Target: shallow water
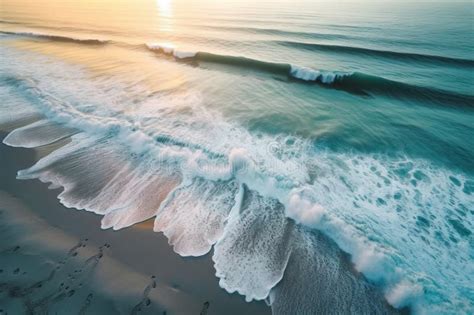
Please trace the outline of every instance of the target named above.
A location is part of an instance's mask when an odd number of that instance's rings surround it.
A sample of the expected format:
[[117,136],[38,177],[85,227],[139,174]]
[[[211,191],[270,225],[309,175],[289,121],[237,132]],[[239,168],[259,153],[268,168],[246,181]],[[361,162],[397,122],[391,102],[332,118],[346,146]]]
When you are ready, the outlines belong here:
[[[72,142],[39,161],[36,165],[19,173],[19,178],[36,178],[66,187],[59,200],[67,206],[104,214],[103,227],[119,229],[156,216],[155,231],[163,231],[179,254],[190,257],[207,253],[215,243],[214,259],[221,286],[231,292],[237,291],[249,299],[264,299],[282,278],[281,286],[271,292],[286,292],[285,277],[299,279],[290,272],[301,252],[314,251],[316,242],[305,229],[319,229],[350,255],[356,269],[381,290],[390,304],[396,307],[411,306],[415,312],[468,313],[474,309],[474,251],[472,231],[474,226],[474,101],[472,4],[340,3],[278,1],[258,2],[124,1],[6,1],[2,3],[1,63],[0,88],[2,99],[0,123],[29,118],[39,121],[12,132],[3,142],[15,146],[38,147],[72,135]],[[270,294],[276,309],[284,310],[286,295]],[[315,298],[310,292],[297,307],[304,313]],[[310,273],[317,259],[300,262]],[[306,228],[289,228],[288,217]]]

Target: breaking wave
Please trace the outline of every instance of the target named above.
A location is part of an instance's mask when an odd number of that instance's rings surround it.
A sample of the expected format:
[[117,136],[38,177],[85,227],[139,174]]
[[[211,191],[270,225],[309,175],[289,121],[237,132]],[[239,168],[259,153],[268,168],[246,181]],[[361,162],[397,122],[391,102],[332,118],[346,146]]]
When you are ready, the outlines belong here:
[[91,38],[84,38],[65,36],[49,34],[42,33],[24,32],[16,32],[0,31],[0,34],[11,35],[23,37],[29,37],[49,40],[53,41],[68,42],[93,45],[103,45],[108,43],[111,41],[106,40]]
[[[431,87],[419,86],[358,72],[351,72],[320,70],[288,63],[278,63],[254,59],[241,56],[223,55],[210,52],[181,50],[169,45],[157,43],[147,43],[144,47],[160,55],[172,57],[177,61],[198,66],[203,63],[224,65],[241,69],[256,71],[287,77],[291,81],[301,82],[318,85],[327,88],[331,88],[362,96],[382,95],[391,98],[406,100],[418,100],[432,104],[443,106],[462,107],[470,109],[474,108],[474,95],[463,94]],[[112,44],[135,49],[144,46],[131,44],[109,40],[71,37],[38,33],[2,32],[3,34],[32,37],[56,41],[61,41],[92,45],[103,45]],[[410,54],[418,58],[433,58],[441,60],[448,60],[463,62],[471,62],[467,60],[455,59],[445,57]],[[393,53],[397,55],[408,55],[403,53]]]
[[466,107],[470,108],[474,107],[474,96],[461,94],[429,87],[418,86],[386,79],[381,77],[355,72],[350,72],[317,70],[310,68],[284,63],[277,63],[258,60],[239,56],[223,55],[215,54],[207,52],[198,52],[180,51],[173,47],[154,43],[145,45],[148,49],[166,55],[173,56],[178,60],[183,61],[206,62],[232,66],[244,69],[248,69],[266,72],[272,74],[286,76],[292,79],[308,83],[313,83],[326,87],[341,90],[355,94],[367,96],[376,94],[391,97],[405,99],[414,99],[442,105]]

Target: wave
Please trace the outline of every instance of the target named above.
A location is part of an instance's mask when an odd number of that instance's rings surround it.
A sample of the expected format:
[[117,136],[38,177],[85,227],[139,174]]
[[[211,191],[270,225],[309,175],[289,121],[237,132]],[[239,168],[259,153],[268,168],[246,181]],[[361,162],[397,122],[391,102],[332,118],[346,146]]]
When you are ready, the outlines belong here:
[[198,27],[202,27],[211,29],[220,30],[234,31],[248,33],[255,33],[273,35],[285,36],[289,36],[293,37],[296,36],[315,39],[332,40],[338,40],[342,39],[345,40],[349,40],[354,39],[354,35],[348,36],[350,35],[339,34],[306,32],[298,31],[293,31],[277,29],[272,28],[252,27],[227,26],[197,25]]
[[[28,22],[22,21],[23,22],[4,20],[0,20],[1,24],[17,25],[24,28],[31,29],[37,29],[41,30],[45,32],[61,32],[90,34],[104,34],[116,36],[122,34],[122,33],[109,29],[93,27],[89,28],[85,27],[75,27],[64,25],[57,26],[51,25],[46,25],[39,23]],[[12,31],[8,31],[12,35],[20,33],[31,33],[33,37],[36,32],[30,32]],[[136,35],[133,31],[130,30],[127,32]]]
[[401,52],[385,50],[381,50],[359,47],[311,43],[288,41],[276,41],[276,43],[284,46],[309,50],[340,53],[357,54],[369,55],[402,60],[411,60],[434,63],[442,63],[459,66],[465,66],[474,67],[474,60],[442,56],[405,52]]
[[275,63],[238,56],[213,54],[208,52],[188,52],[177,50],[175,47],[152,43],[154,44],[146,44],[147,48],[155,52],[175,57],[179,61],[205,62],[232,66],[240,68],[261,71],[271,74],[286,76],[293,80],[317,84],[328,88],[332,88],[358,95],[368,96],[376,94],[403,99],[413,99],[457,107],[474,107],[474,96],[457,93],[429,87],[418,86],[357,72],[349,72],[317,70],[310,68],[284,63]]
[[[382,77],[356,72],[351,72],[319,70],[287,63],[278,63],[238,56],[216,54],[211,52],[180,50],[173,46],[157,43],[145,43],[144,47],[153,52],[170,57],[174,57],[177,61],[198,66],[202,63],[225,65],[237,68],[250,70],[288,77],[292,81],[298,81],[335,89],[362,96],[369,96],[380,95],[396,99],[420,101],[445,106],[474,108],[474,95],[468,95],[431,87],[419,86],[397,81],[386,79]],[[143,46],[98,39],[78,38],[37,33],[0,32],[5,34],[43,38],[55,41],[64,41],[85,44],[99,45],[114,44],[135,49]],[[452,62],[474,63],[474,61],[437,56],[378,51],[361,48],[363,50],[382,54],[387,53],[400,56],[441,60]],[[338,49],[343,46],[326,46]],[[345,47],[344,49],[360,49],[351,47]]]
[[356,72],[353,75],[346,77],[342,80],[335,82],[335,88],[350,92],[357,94],[376,95],[381,95],[393,98],[407,100],[418,100],[423,102],[427,102],[431,104],[438,104],[444,106],[449,106],[457,108],[462,107],[470,109],[474,108],[474,95],[468,95],[430,87],[419,86],[391,80],[376,76]]
[[[270,42],[289,47],[328,52],[369,55],[402,60],[412,60],[420,62],[433,63],[439,63],[457,66],[474,66],[474,60],[461,58],[425,54],[374,49],[359,47],[325,44],[289,41],[285,40],[273,40]],[[320,33],[297,31],[293,31],[278,29],[255,27],[223,26],[199,25],[198,26],[212,29],[264,34],[292,37],[297,37],[309,39],[313,39],[326,41],[339,40],[347,41],[360,40],[368,40],[363,36],[328,33]],[[382,40],[392,45],[396,43],[386,39],[381,39]],[[397,40],[396,44],[400,44],[400,40]],[[377,41],[380,43],[380,39]]]
[[0,31],[0,34],[19,36],[34,38],[45,39],[53,41],[66,42],[70,42],[83,44],[96,45],[103,45],[111,42],[107,40],[92,38],[83,38],[66,36],[49,34],[42,33],[26,32],[18,32]]
[[352,73],[324,71],[320,71],[305,67],[301,67],[285,63],[277,63],[264,61],[240,56],[224,55],[216,54],[208,52],[186,52],[178,50],[171,46],[152,43],[145,46],[155,52],[161,53],[172,56],[180,60],[192,60],[196,62],[205,62],[238,67],[244,69],[250,69],[278,75],[290,76],[294,79],[310,82],[320,83],[329,85],[341,79],[346,76],[350,76]]

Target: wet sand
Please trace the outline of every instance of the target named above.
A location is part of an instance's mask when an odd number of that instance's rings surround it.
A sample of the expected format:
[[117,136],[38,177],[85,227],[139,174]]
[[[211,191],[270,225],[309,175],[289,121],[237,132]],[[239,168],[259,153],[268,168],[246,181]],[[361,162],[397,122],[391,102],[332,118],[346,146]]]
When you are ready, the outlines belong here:
[[219,287],[211,258],[212,253],[196,258],[184,258],[174,253],[163,235],[152,231],[148,221],[120,231],[104,230],[100,229],[100,216],[88,212],[64,208],[56,198],[60,190],[48,190],[47,185],[35,180],[22,181],[15,178],[18,170],[31,166],[42,153],[34,150],[13,148],[0,144],[0,239],[0,314],[40,313],[45,311],[61,314],[77,313],[82,314],[116,313],[133,314],[270,314],[271,310],[263,301],[246,303],[243,297],[236,294],[229,294]]

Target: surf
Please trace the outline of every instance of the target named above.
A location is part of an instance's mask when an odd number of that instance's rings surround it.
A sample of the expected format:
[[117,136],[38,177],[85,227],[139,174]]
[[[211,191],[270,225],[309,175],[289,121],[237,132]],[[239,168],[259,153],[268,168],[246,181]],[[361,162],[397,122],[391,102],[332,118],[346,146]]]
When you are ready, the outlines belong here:
[[382,77],[374,76],[362,73],[337,71],[318,70],[287,63],[278,63],[259,60],[238,56],[213,54],[208,52],[197,52],[181,51],[175,48],[155,43],[146,44],[147,48],[157,53],[175,57],[176,60],[184,62],[189,61],[196,63],[201,62],[205,62],[231,66],[243,69],[249,69],[277,75],[286,76],[291,80],[316,84],[323,87],[335,89],[363,96],[380,95],[401,99],[408,99],[419,100],[444,106],[465,107],[470,109],[474,107],[474,96],[457,93],[429,87],[418,86],[386,79]]
[[[472,221],[462,221],[463,212],[472,207],[472,179],[467,175],[403,155],[395,156],[319,150],[305,139],[289,135],[258,135],[204,107],[191,89],[182,97],[159,95],[151,99],[153,111],[137,108],[133,115],[124,110],[129,102],[117,104],[110,100],[127,96],[120,86],[98,87],[81,68],[55,62],[58,68],[45,66],[34,70],[19,57],[10,58],[1,81],[2,95],[8,101],[1,105],[3,113],[20,111],[39,118],[13,130],[3,141],[8,145],[22,147],[37,147],[67,138],[71,141],[17,175],[21,179],[38,179],[64,188],[58,197],[65,206],[103,214],[102,228],[120,229],[154,217],[154,230],[165,233],[176,252],[184,256],[200,256],[214,248],[213,258],[221,286],[230,292],[238,292],[248,299],[268,299],[284,310],[285,274],[299,279],[298,266],[310,267],[315,261],[301,259],[305,252],[315,251],[313,244],[321,244],[329,263],[337,258],[331,248],[339,248],[348,254],[356,269],[364,274],[363,285],[357,286],[356,293],[363,299],[362,307],[385,309],[380,299],[370,300],[374,284],[395,308],[426,306],[438,298],[461,305],[464,290],[471,279],[454,274],[437,278],[433,272],[440,266],[430,258],[445,250],[458,254],[467,241],[460,231],[472,229]],[[71,85],[52,74],[73,73],[80,84]],[[453,254],[448,258],[451,265],[461,266],[464,258]],[[350,273],[345,273],[346,285],[338,294],[352,291]],[[430,266],[430,277],[419,277],[418,271]],[[328,243],[312,230],[319,231],[334,243]],[[450,209],[449,221],[445,221],[444,209]],[[175,50],[161,52],[174,58]],[[50,60],[35,60],[48,66]],[[321,276],[330,280],[330,271]],[[418,247],[426,249],[414,255]],[[45,76],[52,80],[40,80]]]
[[[364,73],[315,69],[288,63],[281,63],[250,58],[243,56],[224,55],[205,51],[196,51],[179,49],[171,45],[159,43],[133,44],[105,39],[74,37],[44,33],[1,32],[6,35],[35,38],[52,41],[68,42],[93,46],[114,45],[134,50],[144,48],[161,56],[166,57],[183,64],[193,66],[221,65],[241,70],[248,70],[287,78],[288,82],[298,82],[308,84],[313,84],[320,87],[338,90],[363,97],[383,96],[389,98],[418,101],[422,103],[440,106],[460,107],[470,111],[474,106],[474,96],[450,91],[428,86],[420,86],[388,79]],[[456,59],[438,56],[433,56],[414,54],[409,54],[393,52],[393,55],[417,58],[439,60],[466,63],[470,64],[469,60]],[[383,54],[383,51],[373,52]],[[224,69],[215,69],[216,72]]]

